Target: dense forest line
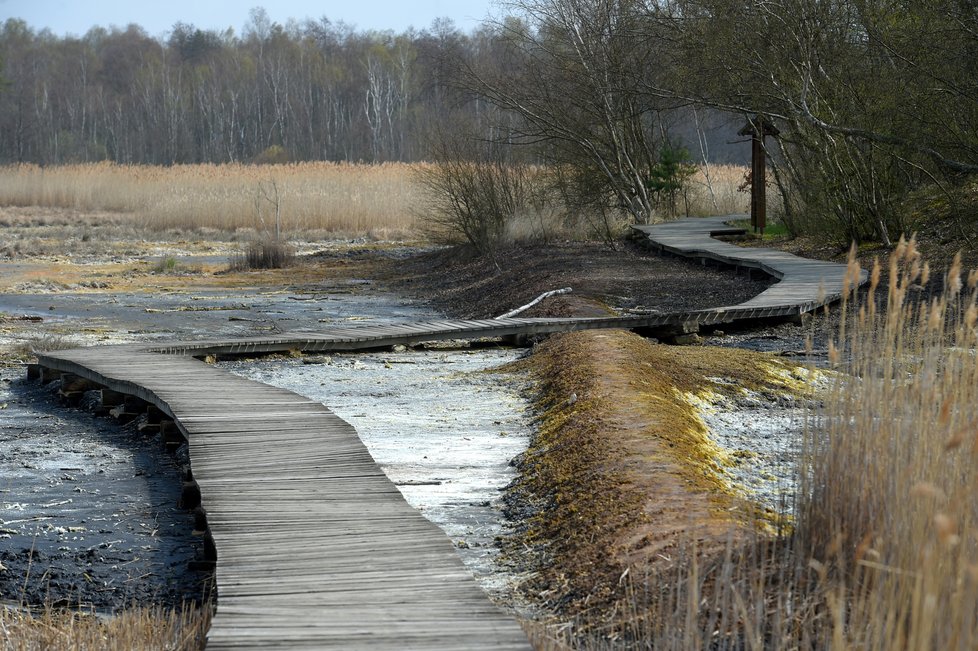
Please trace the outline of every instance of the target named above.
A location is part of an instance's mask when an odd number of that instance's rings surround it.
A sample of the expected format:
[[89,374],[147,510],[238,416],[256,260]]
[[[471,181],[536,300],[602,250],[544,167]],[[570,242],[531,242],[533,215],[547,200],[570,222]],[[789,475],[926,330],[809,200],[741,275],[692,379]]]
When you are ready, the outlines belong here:
[[[270,21],[265,10],[257,8],[239,36],[231,28],[221,33],[178,22],[164,39],[151,37],[140,26],[94,27],[80,37],[59,37],[45,30],[36,31],[19,19],[7,19],[0,30],[0,59],[7,92],[0,93],[0,161],[56,164],[110,160],[122,163],[158,164],[306,160],[384,162],[428,159],[433,131],[459,114],[489,124],[491,106],[475,94],[462,92],[452,82],[459,62],[478,60],[481,67],[502,66],[507,27],[488,23],[467,34],[445,18],[418,32],[362,31],[326,18],[281,24]],[[711,158],[718,162],[743,161],[747,148],[728,145],[736,130],[712,113],[701,124]],[[683,137],[695,139],[690,119],[674,120]]]
[[327,19],[284,25],[271,22],[264,10],[256,9],[240,37],[230,30],[220,33],[178,23],[164,40],[153,38],[135,24],[124,29],[93,27],[84,36],[59,38],[46,31],[35,32],[20,20],[7,19],[0,34],[0,54],[8,90],[0,98],[0,159],[54,164],[109,159],[117,162],[158,164],[247,161],[264,156],[272,160],[336,160],[367,161],[414,160],[423,156],[423,142],[430,129],[448,111],[453,100],[445,82],[444,61],[453,50],[491,51],[492,33],[463,34],[447,22],[436,23],[430,30],[400,34],[358,31]]
[[0,161],[51,164],[108,159],[123,163],[276,162],[295,160],[365,161],[475,160],[502,165],[548,163],[550,187],[566,205],[597,212],[618,210],[637,222],[659,219],[689,160],[742,160],[749,147],[730,143],[745,122],[774,124],[780,136],[770,141],[772,180],[786,198],[779,217],[794,232],[815,228],[829,230],[843,240],[892,242],[915,227],[914,216],[901,208],[904,197],[921,186],[935,186],[948,195],[978,170],[978,8],[969,0],[831,0],[510,0],[501,4],[505,17],[465,34],[446,21],[405,33],[360,31],[327,18],[278,25],[257,7],[241,32],[213,32],[178,23],[164,39],[151,38],[138,26],[116,29],[93,28],[79,39],[35,31],[18,19],[7,20],[0,31],[3,89],[0,93]]

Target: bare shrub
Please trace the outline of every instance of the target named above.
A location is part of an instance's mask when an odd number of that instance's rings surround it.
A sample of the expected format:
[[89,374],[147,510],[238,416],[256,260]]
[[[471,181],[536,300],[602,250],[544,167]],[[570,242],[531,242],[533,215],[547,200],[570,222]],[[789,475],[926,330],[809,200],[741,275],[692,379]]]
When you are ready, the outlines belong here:
[[519,165],[512,165],[499,161],[446,160],[422,169],[418,177],[430,193],[428,232],[437,239],[448,241],[463,239],[482,253],[488,253],[497,247],[507,230],[507,225],[515,220],[526,203],[526,168]]
[[264,237],[249,244],[244,251],[233,256],[231,260],[231,268],[238,271],[243,270],[278,269],[292,266],[295,261],[295,250],[289,243],[270,237]]
[[450,242],[465,241],[482,254],[490,253],[502,242],[507,232],[513,232],[515,223],[521,223],[525,233],[527,224],[532,224],[543,209],[538,182],[543,175],[539,169],[515,157],[510,147],[477,137],[470,128],[460,127],[443,133],[434,148],[436,155],[435,162],[418,168],[415,177],[424,194],[425,201],[419,213],[425,231],[435,239]]

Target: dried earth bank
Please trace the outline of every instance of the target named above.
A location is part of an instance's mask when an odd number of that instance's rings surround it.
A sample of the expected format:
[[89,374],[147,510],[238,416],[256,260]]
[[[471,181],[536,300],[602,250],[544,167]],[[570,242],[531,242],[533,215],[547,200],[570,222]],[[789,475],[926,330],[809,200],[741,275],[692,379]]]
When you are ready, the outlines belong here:
[[[514,540],[514,550],[531,550],[537,573],[526,589],[564,617],[573,616],[585,635],[591,629],[625,634],[634,623],[626,620],[626,613],[639,617],[633,597],[661,581],[672,582],[681,550],[694,544],[702,556],[721,553],[731,539],[748,539],[748,533],[775,523],[776,515],[756,503],[756,496],[738,486],[737,475],[760,458],[756,441],[721,447],[702,418],[703,403],[728,402],[726,408],[735,411],[749,401],[796,409],[812,398],[812,372],[774,356],[745,350],[695,346],[681,347],[658,345],[624,330],[565,334],[541,344],[520,366],[539,380],[540,431],[518,466],[520,474],[509,495],[512,507],[523,514],[526,526]],[[789,483],[791,463],[785,465],[789,477],[771,478],[773,485]]]

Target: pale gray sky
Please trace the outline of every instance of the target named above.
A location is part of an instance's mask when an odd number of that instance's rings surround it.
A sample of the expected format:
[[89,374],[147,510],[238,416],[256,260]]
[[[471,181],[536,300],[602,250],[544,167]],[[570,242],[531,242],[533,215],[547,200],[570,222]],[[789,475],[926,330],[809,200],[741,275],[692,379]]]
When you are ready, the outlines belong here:
[[444,17],[452,18],[460,29],[468,31],[477,26],[494,8],[492,0],[279,0],[263,2],[258,0],[92,0],[0,0],[0,22],[12,17],[23,19],[36,31],[46,27],[58,35],[72,34],[80,37],[93,25],[125,27],[129,23],[139,24],[152,36],[165,35],[177,21],[192,24],[199,28],[223,30],[231,26],[240,35],[253,6],[263,6],[273,22],[285,23],[289,18],[302,19],[327,17],[336,22],[341,20],[362,29],[403,31],[410,26],[420,29],[429,26],[434,19]]

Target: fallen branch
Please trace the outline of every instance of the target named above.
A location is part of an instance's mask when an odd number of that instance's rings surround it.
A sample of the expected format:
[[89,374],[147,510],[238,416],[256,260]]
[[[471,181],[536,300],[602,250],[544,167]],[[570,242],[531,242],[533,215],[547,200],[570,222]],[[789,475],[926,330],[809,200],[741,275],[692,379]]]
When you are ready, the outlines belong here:
[[534,306],[543,300],[554,295],[564,294],[572,292],[572,288],[568,287],[564,288],[545,292],[529,303],[499,316],[495,317],[496,320],[512,317]]

